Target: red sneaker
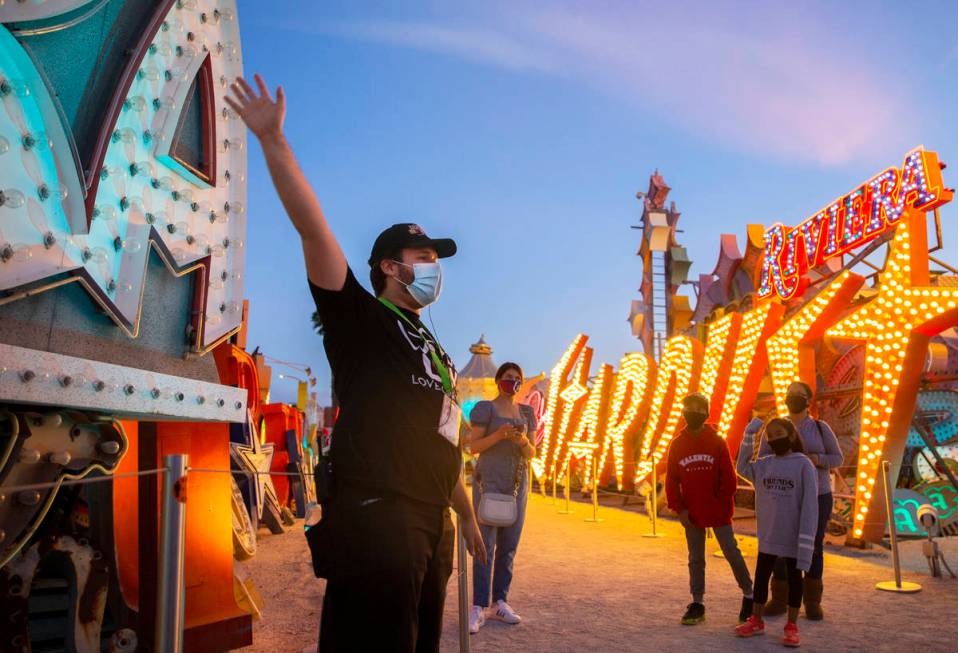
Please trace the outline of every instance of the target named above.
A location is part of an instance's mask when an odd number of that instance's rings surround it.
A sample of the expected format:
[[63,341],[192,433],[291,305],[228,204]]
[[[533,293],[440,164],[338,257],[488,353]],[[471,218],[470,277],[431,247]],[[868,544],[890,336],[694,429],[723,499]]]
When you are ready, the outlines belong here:
[[759,635],[764,634],[765,630],[764,621],[754,615],[752,615],[742,624],[738,625],[735,629],[736,636],[745,637],[750,637],[754,635]]
[[790,621],[785,624],[784,631],[783,644],[787,647],[799,647],[800,645],[799,631],[795,623]]

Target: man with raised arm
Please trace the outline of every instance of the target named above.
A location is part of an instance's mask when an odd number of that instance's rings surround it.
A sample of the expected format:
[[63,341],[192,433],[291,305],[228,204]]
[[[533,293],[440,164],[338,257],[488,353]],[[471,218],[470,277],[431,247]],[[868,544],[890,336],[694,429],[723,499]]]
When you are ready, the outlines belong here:
[[323,327],[323,341],[341,408],[330,453],[333,480],[316,533],[314,567],[328,579],[322,611],[319,646],[320,651],[438,651],[446,587],[453,565],[454,533],[447,506],[456,509],[469,552],[484,561],[485,552],[473,510],[462,480],[458,407],[455,396],[455,370],[449,357],[419,319],[420,310],[437,299],[441,289],[440,259],[456,254],[455,241],[430,238],[416,224],[396,224],[383,231],[372,246],[369,275],[375,297],[358,283],[282,131],[286,102],[282,87],[277,87],[275,101],[260,75],[255,75],[256,90],[240,77],[231,87],[233,95],[225,99],[260,141],[275,188],[301,239],[309,284]]

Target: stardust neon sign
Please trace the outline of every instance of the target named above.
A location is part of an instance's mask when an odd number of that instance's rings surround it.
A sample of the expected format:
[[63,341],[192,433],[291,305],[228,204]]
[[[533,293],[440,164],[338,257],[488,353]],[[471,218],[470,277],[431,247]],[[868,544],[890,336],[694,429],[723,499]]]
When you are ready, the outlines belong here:
[[862,246],[882,234],[896,228],[906,208],[929,211],[951,200],[955,191],[944,187],[941,175],[942,167],[936,153],[918,147],[907,155],[901,168],[888,168],[792,228],[776,223],[765,233],[765,255],[758,294],[761,299],[776,294],[785,300],[795,296],[804,289],[803,276],[808,270]]
[[[781,225],[765,277],[781,297],[795,296],[801,276],[798,252],[807,257],[801,271],[895,229],[875,293],[860,295],[865,278],[846,270],[822,286],[817,295],[787,317],[782,302],[766,302],[743,313],[730,313],[706,325],[705,342],[684,334],[668,339],[659,365],[628,353],[620,365],[610,397],[605,369],[602,383],[588,386],[592,355],[585,334],[576,337],[551,373],[542,458],[533,461],[537,472],[551,478],[561,475],[577,440],[598,443],[600,484],[614,479],[625,490],[646,479],[654,466],[663,471],[665,453],[681,424],[679,399],[688,392],[702,391],[712,398],[710,419],[735,453],[764,377],[770,376],[777,407],[783,411],[787,386],[797,379],[815,386],[817,347],[826,335],[836,341],[865,342],[865,356],[859,448],[855,475],[854,538],[878,542],[884,531],[882,484],[875,484],[881,460],[891,460],[895,476],[904,451],[930,337],[958,324],[958,288],[938,282],[930,276],[925,213],[951,200],[955,192],[943,186],[937,154],[917,149],[908,154],[901,169],[889,168],[834,204],[835,225],[827,224],[828,208],[790,231]],[[630,469],[634,451],[640,455],[633,473]],[[628,371],[632,363],[641,363],[641,370]],[[632,452],[623,444],[633,442]]]

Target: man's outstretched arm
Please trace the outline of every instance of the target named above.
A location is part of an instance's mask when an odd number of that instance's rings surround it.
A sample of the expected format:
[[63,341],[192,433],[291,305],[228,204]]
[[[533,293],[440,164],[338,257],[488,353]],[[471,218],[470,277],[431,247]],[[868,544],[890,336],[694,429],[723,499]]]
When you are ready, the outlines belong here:
[[241,77],[230,86],[234,94],[224,99],[238,114],[260,142],[276,190],[292,223],[300,235],[309,279],[318,287],[328,290],[341,290],[345,282],[347,265],[344,255],[326,220],[316,194],[305,177],[283,133],[283,122],[285,115],[285,95],[281,86],[277,87],[275,102],[263,80],[257,73],[254,78],[258,88],[258,93]]

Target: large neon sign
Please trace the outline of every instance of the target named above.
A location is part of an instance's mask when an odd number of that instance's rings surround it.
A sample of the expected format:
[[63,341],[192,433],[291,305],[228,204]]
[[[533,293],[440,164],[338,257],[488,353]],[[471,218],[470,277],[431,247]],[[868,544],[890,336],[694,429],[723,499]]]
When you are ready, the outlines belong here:
[[[764,375],[769,374],[777,406],[783,413],[786,389],[794,380],[815,381],[815,345],[825,338],[864,342],[866,351],[852,531],[854,538],[877,542],[884,530],[883,497],[876,476],[882,459],[892,460],[895,475],[903,453],[930,337],[958,323],[958,289],[934,283],[929,274],[925,213],[951,200],[955,192],[943,186],[937,154],[918,149],[909,153],[901,170],[890,168],[841,200],[835,224],[817,227],[814,262],[852,248],[886,231],[895,230],[876,292],[860,293],[865,278],[847,271],[836,275],[783,322],[786,307],[780,302],[767,302],[744,313],[730,313],[709,323],[704,343],[685,334],[668,339],[659,367],[635,354],[625,356],[610,393],[607,368],[592,389],[587,386],[592,350],[584,345],[588,337],[579,334],[553,371],[549,389],[544,458],[536,465],[548,478],[563,473],[570,449],[580,440],[599,443],[604,482],[613,470],[620,489],[643,481],[664,458],[668,446],[681,426],[679,398],[689,391],[703,391],[712,398],[712,420],[735,451]],[[766,244],[765,281],[771,280],[780,296],[794,296],[801,278],[781,256],[814,249],[789,235],[808,233],[814,217],[790,231],[778,224],[769,231],[779,241]],[[622,444],[634,440],[639,455],[634,474],[627,474],[632,457]],[[781,243],[800,242],[790,250]],[[601,396],[587,396],[593,389]]]
[[858,248],[898,225],[906,208],[929,211],[951,200],[954,191],[944,187],[941,176],[942,167],[936,154],[918,147],[907,155],[901,168],[890,167],[814,214],[792,229],[779,223],[769,228],[765,235],[765,256],[758,293],[761,299],[777,294],[785,300],[795,296],[804,289],[803,276],[808,270],[823,264],[828,260]]

